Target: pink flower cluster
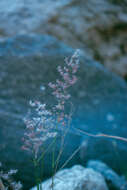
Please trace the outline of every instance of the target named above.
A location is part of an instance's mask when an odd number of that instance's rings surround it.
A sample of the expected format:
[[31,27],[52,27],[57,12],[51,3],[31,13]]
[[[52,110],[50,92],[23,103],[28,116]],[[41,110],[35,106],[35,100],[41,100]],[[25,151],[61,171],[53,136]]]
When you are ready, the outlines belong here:
[[70,59],[66,58],[65,60],[65,64],[64,64],[63,68],[60,66],[58,66],[58,72],[59,72],[61,76],[61,80],[59,80],[57,79],[55,83],[49,83],[49,88],[50,86],[53,90],[52,94],[56,97],[57,103],[57,105],[55,105],[54,110],[57,115],[58,122],[62,122],[63,126],[65,123],[65,121],[68,117],[67,112],[65,115],[65,103],[67,103],[71,96],[68,92],[68,88],[75,84],[77,80],[76,73],[79,67],[79,50],[77,50],[72,56]]
[[[43,104],[38,101],[34,101],[34,102],[30,101],[30,106],[34,108],[35,115],[34,117],[32,116],[31,118],[31,115],[24,119],[24,121],[26,125],[26,132],[25,132],[23,140],[24,140],[24,144],[23,149],[24,149],[33,153],[35,159],[37,159],[40,147],[42,146],[43,142],[50,138],[54,138],[57,134],[56,130],[56,122],[62,123],[64,126],[66,120],[68,116],[65,112],[65,105],[71,96],[70,95],[67,91],[68,88],[76,83],[77,79],[76,75],[75,75],[77,71],[79,66],[78,51],[79,50],[77,50],[70,59],[66,59],[64,67],[58,66],[58,72],[59,72],[61,76],[61,80],[56,79],[56,83],[49,83],[49,88],[50,86],[53,90],[52,94],[56,97],[57,103],[57,105],[53,106],[52,107],[50,111],[46,109],[46,104]],[[45,90],[44,86],[41,90]]]
[[[11,169],[10,171],[6,173],[2,171],[0,171],[0,189],[3,189],[1,188],[5,189],[20,190],[21,190],[22,186],[23,185],[19,182],[17,182],[13,181],[13,180],[12,176],[17,173],[17,170],[13,170]],[[0,164],[0,168],[2,166],[1,162]]]
[[35,158],[37,158],[39,150],[39,149],[44,142],[45,141],[48,139],[57,135],[57,133],[53,131],[54,124],[54,120],[52,117],[52,112],[47,110],[46,108],[46,104],[42,104],[38,101],[32,102],[31,100],[30,102],[30,106],[35,108],[35,117],[31,117],[31,116],[24,119],[24,121],[26,125],[26,132],[25,132],[23,140],[24,140],[24,145],[22,148],[25,150],[32,152]]

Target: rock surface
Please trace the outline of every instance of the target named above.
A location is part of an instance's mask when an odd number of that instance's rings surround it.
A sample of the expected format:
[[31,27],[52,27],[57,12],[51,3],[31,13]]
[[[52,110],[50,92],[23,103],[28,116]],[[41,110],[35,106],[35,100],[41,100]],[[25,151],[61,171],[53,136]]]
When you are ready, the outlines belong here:
[[84,49],[88,48],[88,52],[96,59],[100,61],[109,69],[126,78],[127,76],[127,47],[126,43],[127,39],[127,1],[125,0],[97,0],[99,1],[91,0],[64,0],[60,2],[56,0],[43,0],[43,2],[39,0],[34,1],[30,0],[20,0],[20,4],[18,0],[1,0],[0,3],[1,10],[0,11],[0,36],[13,36],[20,33],[29,33],[33,31],[37,33],[45,33],[51,34],[55,36],[59,39],[65,42],[73,47],[83,48]]
[[[86,136],[85,138],[83,137],[81,145],[80,154],[81,163],[86,166],[86,162],[89,160],[93,159],[97,159],[102,161],[109,165],[112,168],[119,174],[122,175],[126,174],[127,166],[126,162],[127,154],[127,146],[126,142],[113,139],[106,138],[100,137],[102,138],[98,138],[90,137]],[[109,130],[111,129],[107,130],[106,134],[110,134],[111,130]],[[122,136],[124,135],[117,134],[117,136]],[[114,133],[114,132],[112,133],[113,135]],[[93,134],[92,131],[91,133]],[[98,133],[93,133],[96,134]]]
[[[50,96],[50,92],[42,94],[40,89],[41,85],[45,86],[48,82],[56,80],[58,76],[56,69],[58,65],[63,63],[65,56],[72,56],[73,50],[56,39],[49,36],[32,34],[30,35],[22,35],[0,41],[0,122],[0,159],[7,169],[11,168],[15,168],[19,170],[19,180],[25,184],[24,189],[29,189],[33,184],[33,180],[34,176],[32,164],[30,160],[31,156],[21,150],[23,136],[25,127],[22,119],[23,119],[28,110],[28,101],[31,99],[37,99],[45,102],[45,96],[48,103],[52,103],[52,97]],[[127,114],[127,88],[126,84],[123,80],[107,70],[102,66],[90,58],[86,54],[82,54],[80,68],[78,73],[79,79],[77,83],[73,89],[71,89],[72,95],[72,100],[75,110],[73,117],[73,126],[89,132],[100,132],[127,137],[127,122],[126,118]],[[126,170],[127,150],[126,145],[122,142],[117,146],[112,146],[114,141],[105,140],[104,146],[102,145],[102,141],[98,141],[98,147],[102,148],[106,153],[99,151],[97,159],[101,156],[105,158],[111,167],[115,162],[118,168],[117,162],[120,163],[120,169]],[[65,149],[59,165],[60,167],[80,144],[81,141],[88,140],[86,136],[81,137],[78,133],[73,127],[67,135]],[[44,173],[44,177],[51,175],[51,151],[46,155]],[[93,144],[97,140],[89,138],[89,149],[94,155],[95,151]],[[80,162],[79,153],[69,164],[71,166]],[[124,155],[118,159],[114,156],[117,152]],[[56,139],[58,140],[56,151],[57,153],[59,149],[60,139]],[[82,161],[84,162],[84,157],[82,157]],[[110,153],[107,152],[111,149]],[[85,158],[90,158],[86,156]]]
[[93,170],[98,172],[101,173],[107,183],[109,187],[109,189],[116,189],[120,190],[118,189],[126,190],[127,188],[127,183],[124,177],[122,176],[120,176],[110,168],[104,163],[100,161],[92,160],[90,160],[87,164],[87,168],[92,168]]
[[[61,171],[59,171],[54,177],[54,179],[53,183],[54,183],[53,189],[56,190],[68,190],[66,189],[73,190],[108,190],[107,186],[103,177],[100,173],[96,172],[92,169],[86,169],[79,165],[77,165],[69,169],[65,169]],[[50,179],[42,183],[42,189],[45,190],[51,190],[52,188],[52,179]],[[32,190],[36,190],[36,186],[35,188],[30,189]]]

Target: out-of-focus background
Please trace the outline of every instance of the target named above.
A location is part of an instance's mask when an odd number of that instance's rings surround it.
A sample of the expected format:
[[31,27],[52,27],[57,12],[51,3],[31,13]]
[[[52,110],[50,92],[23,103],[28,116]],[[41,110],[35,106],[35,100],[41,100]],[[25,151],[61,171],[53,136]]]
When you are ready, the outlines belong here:
[[[76,85],[71,89],[72,97],[72,101],[75,109],[72,121],[72,125],[76,128],[78,128],[94,134],[99,133],[104,133],[123,137],[127,137],[127,36],[127,0],[33,0],[0,0],[0,160],[3,164],[3,169],[16,168],[20,171],[16,178],[24,184],[24,189],[28,189],[34,185],[34,174],[32,165],[29,155],[21,149],[23,136],[25,128],[23,121],[29,107],[28,103],[30,99],[38,99],[42,101],[48,101],[48,103],[53,103],[50,93],[44,92],[42,94],[41,87],[42,85],[46,86],[51,81],[55,81],[58,77],[57,66],[64,64],[64,58],[72,55],[75,49],[81,49],[80,64],[80,68],[77,74],[79,79]],[[69,157],[78,146],[82,144],[82,148],[80,152],[70,163],[67,167],[78,164],[86,165],[87,161],[93,159],[102,161],[121,175],[127,176],[127,143],[112,139],[98,138],[92,138],[84,135],[80,136],[73,130],[68,133],[66,141],[67,148],[64,152],[61,162],[62,164]],[[44,178],[51,176],[50,151],[46,159],[44,173]]]
[[77,48],[87,49],[90,54],[97,60],[98,60],[108,68],[113,71],[122,76],[126,78],[127,71],[126,60],[127,47],[126,46],[127,39],[126,35],[127,23],[127,4],[126,0],[117,1],[109,0],[96,0],[98,1],[91,0],[87,1],[79,0],[63,0],[62,2],[57,0],[38,0],[34,1],[30,0],[25,1],[13,0],[0,0],[0,37],[12,37],[19,34],[29,34],[33,32],[37,34],[47,34],[51,35],[64,42],[72,47]]

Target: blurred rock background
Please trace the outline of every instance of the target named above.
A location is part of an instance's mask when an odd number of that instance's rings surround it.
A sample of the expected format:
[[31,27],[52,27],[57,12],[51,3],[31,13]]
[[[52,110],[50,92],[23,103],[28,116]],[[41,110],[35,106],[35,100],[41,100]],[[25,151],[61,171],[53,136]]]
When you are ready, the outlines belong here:
[[0,37],[13,36],[18,34],[35,32],[39,34],[49,34],[54,36],[58,39],[66,43],[72,47],[77,48],[87,49],[87,52],[92,55],[93,58],[99,61],[103,64],[110,70],[127,79],[127,65],[126,61],[127,57],[126,52],[127,54],[127,1],[125,0],[85,0],[64,0],[60,1],[56,0],[38,0],[34,1],[30,0],[0,0]]

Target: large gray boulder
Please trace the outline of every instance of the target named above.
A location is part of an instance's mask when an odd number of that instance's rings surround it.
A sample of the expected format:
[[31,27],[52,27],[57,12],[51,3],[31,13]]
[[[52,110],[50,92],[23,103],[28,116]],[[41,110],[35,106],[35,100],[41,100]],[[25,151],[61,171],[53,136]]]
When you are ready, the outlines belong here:
[[[53,189],[56,190],[68,190],[66,189],[73,190],[108,190],[108,188],[103,177],[100,173],[96,172],[92,169],[89,168],[89,169],[83,167],[79,165],[76,165],[69,169],[65,169],[58,172],[56,174],[54,177],[53,182]],[[52,178],[49,179],[41,184],[43,190],[51,190],[52,188]],[[35,187],[30,190],[36,190],[37,187]]]
[[[0,160],[6,167],[6,169],[13,168],[17,168],[19,172],[18,180],[22,181],[24,185],[24,189],[28,189],[34,184],[34,175],[32,163],[30,160],[32,156],[21,150],[21,146],[23,145],[22,138],[25,131],[25,126],[23,122],[23,119],[28,110],[28,104],[29,100],[37,99],[43,102],[47,101],[49,105],[53,100],[50,91],[42,93],[40,89],[41,85],[45,86],[48,82],[56,80],[59,77],[56,68],[59,64],[63,65],[64,57],[67,56],[71,56],[74,50],[52,37],[44,35],[36,35],[32,34],[30,35],[21,35],[11,38],[4,39],[0,41]],[[81,141],[88,140],[88,137],[79,134],[75,127],[93,133],[100,132],[127,137],[127,122],[126,118],[127,112],[127,88],[126,84],[123,80],[107,70],[102,66],[84,54],[82,52],[80,68],[78,74],[78,82],[71,90],[72,97],[71,101],[72,101],[75,109],[72,120],[72,126],[65,140],[65,148],[59,163],[59,169],[65,161],[79,146]],[[121,142],[118,146],[112,147],[113,141],[105,140],[103,150],[108,152],[111,147],[110,155],[108,153],[108,160],[104,159],[112,166],[114,162],[120,164],[120,169],[124,169],[123,171],[127,169],[126,161],[127,159],[127,147],[125,143]],[[51,176],[51,164],[52,154],[50,149],[44,161],[44,177]],[[69,163],[68,166],[79,163],[81,158],[78,153]],[[92,142],[95,143],[95,139],[90,138],[89,141],[90,152],[92,149],[92,155],[96,154],[96,150],[92,148]],[[60,146],[60,139],[58,136],[57,140],[56,153],[58,153]],[[118,159],[115,155],[119,153],[123,156]],[[99,141],[98,146],[101,150],[102,144],[101,146],[102,141]],[[86,158],[90,158],[89,156],[84,158],[83,155],[82,160],[84,164]],[[103,155],[98,152],[99,157]],[[48,142],[43,146],[47,147]]]
[[13,36],[17,34],[25,33],[29,33],[33,31],[37,33],[44,33],[51,34],[55,36],[73,47],[86,49],[86,46],[89,50],[88,51],[95,59],[99,60],[107,67],[111,70],[117,73],[126,78],[127,74],[127,62],[126,64],[127,56],[127,49],[126,42],[127,36],[126,32],[127,20],[127,0],[97,0],[99,1],[91,0],[63,0],[60,2],[56,0],[44,0],[42,1],[38,0],[34,1],[30,0],[20,0],[20,4],[18,0],[0,0],[0,36]]

